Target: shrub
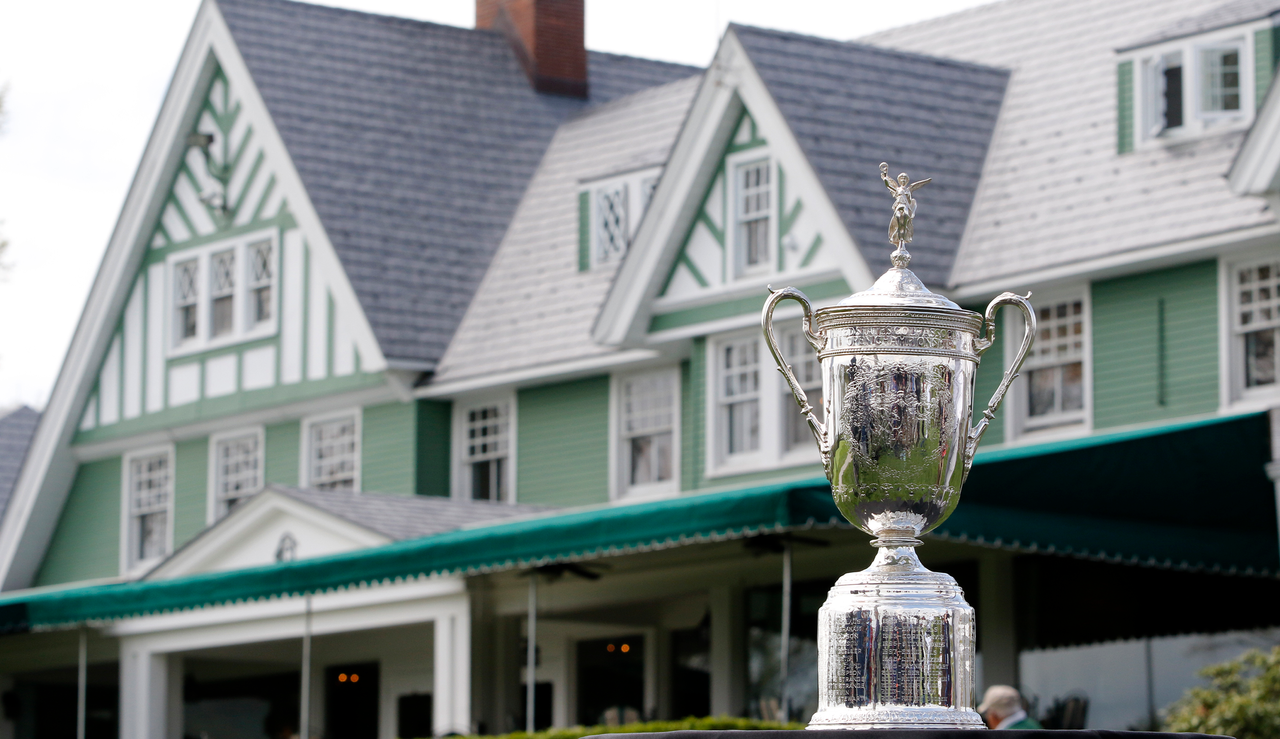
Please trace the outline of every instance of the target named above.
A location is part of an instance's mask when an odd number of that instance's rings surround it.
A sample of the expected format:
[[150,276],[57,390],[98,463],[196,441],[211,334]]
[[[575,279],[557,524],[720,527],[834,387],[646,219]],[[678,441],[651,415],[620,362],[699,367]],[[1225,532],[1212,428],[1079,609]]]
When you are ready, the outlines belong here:
[[[799,723],[790,723],[786,724],[743,718],[721,717],[689,717],[681,720],[657,721],[610,726],[599,725],[590,727],[578,726],[560,729],[551,729],[531,734],[521,731],[501,735],[495,739],[578,739],[582,737],[597,734],[620,733],[642,733],[684,730],[746,730],[773,729],[802,730],[806,725]],[[482,739],[479,737],[473,737],[469,739]]]
[[1253,650],[1234,660],[1205,668],[1200,674],[1210,680],[1210,686],[1192,688],[1178,701],[1172,705],[1164,726],[1165,731],[1228,735],[1240,739],[1272,739],[1280,736],[1280,645],[1268,652]]

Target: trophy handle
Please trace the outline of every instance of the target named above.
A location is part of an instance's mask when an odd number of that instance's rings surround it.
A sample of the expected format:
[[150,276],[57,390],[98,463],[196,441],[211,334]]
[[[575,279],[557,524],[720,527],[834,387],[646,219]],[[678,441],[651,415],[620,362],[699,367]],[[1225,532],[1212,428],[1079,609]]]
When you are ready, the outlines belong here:
[[997,296],[986,308],[982,332],[975,343],[975,352],[979,357],[994,344],[996,311],[1003,305],[1012,305],[1020,308],[1026,322],[1024,335],[1015,360],[1005,372],[1002,380],[982,414],[983,418],[969,430],[965,456],[965,478],[971,467],[980,440],[1012,383],[1016,379],[1036,336],[1037,324],[1035,312],[1029,301],[1030,292],[1024,297],[1008,291]]
[[791,299],[801,304],[803,312],[802,330],[805,338],[815,351],[820,351],[825,347],[826,341],[825,337],[812,331],[813,310],[807,295],[792,286],[776,290],[769,286],[770,295],[766,301],[762,314],[762,324],[767,345],[780,371],[786,379],[789,387],[817,442],[825,467],[829,467],[830,448],[827,442],[825,424],[816,417],[804,391],[798,382],[791,367],[786,362],[778,346],[773,328],[773,313],[778,303],[786,299]]

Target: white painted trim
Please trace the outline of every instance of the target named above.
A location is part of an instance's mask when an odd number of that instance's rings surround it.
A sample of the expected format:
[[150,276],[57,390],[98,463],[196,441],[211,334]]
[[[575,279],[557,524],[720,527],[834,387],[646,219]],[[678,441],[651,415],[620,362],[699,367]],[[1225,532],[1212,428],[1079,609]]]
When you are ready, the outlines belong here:
[[[681,373],[678,365],[610,374],[610,390],[608,442],[609,446],[609,500],[637,501],[675,496],[680,493],[682,474],[681,434],[682,428],[682,392]],[[671,377],[673,389],[672,460],[672,479],[668,481],[636,486],[628,485],[628,454],[623,450],[621,425],[624,417],[621,383],[628,378],[649,374],[667,374]]]
[[466,452],[467,421],[466,416],[469,410],[483,406],[507,404],[508,412],[508,433],[507,480],[502,492],[508,504],[515,504],[518,499],[517,469],[518,459],[518,394],[513,388],[473,395],[455,399],[452,405],[451,452],[451,492],[454,499],[471,500],[470,486],[471,481]]
[[[705,465],[703,475],[708,480],[744,474],[776,471],[820,463],[820,458],[815,444],[808,444],[799,450],[786,451],[783,443],[785,403],[790,402],[790,391],[777,369],[757,326],[749,329],[708,336],[705,344],[706,358],[705,427],[704,450]],[[753,453],[743,453],[728,460],[722,450],[723,425],[718,394],[720,374],[717,362],[718,348],[725,342],[751,337],[759,339],[760,365],[760,447]],[[773,324],[778,335],[791,328],[788,321],[780,316]],[[798,323],[798,308],[793,319]]]
[[[1003,404],[1005,409],[1004,442],[1040,443],[1049,440],[1091,435],[1093,428],[1093,317],[1090,284],[1086,282],[1032,289],[1032,303],[1037,309],[1041,306],[1078,298],[1082,299],[1085,333],[1082,358],[1084,403],[1081,421],[1037,429],[1025,429],[1028,391],[1028,370],[1024,368],[1009,390]],[[1011,364],[1022,341],[1024,325],[1018,312],[999,340],[1003,341],[1003,365],[1006,370]],[[989,398],[974,397],[973,402],[975,418],[985,408]],[[1034,343],[1030,351],[1037,350]]]
[[[781,248],[777,235],[780,210],[778,191],[780,163],[768,144],[728,154],[724,159],[724,192],[727,204],[724,223],[725,275],[727,284],[757,283],[762,279],[777,279],[777,249]],[[750,273],[740,274],[739,265],[739,252],[742,247],[739,243],[738,184],[736,175],[739,168],[763,160],[766,164],[770,178],[769,189],[768,234],[767,239],[770,249],[765,266]]]
[[217,459],[217,448],[221,442],[231,438],[236,438],[252,434],[256,435],[258,440],[260,489],[265,485],[265,426],[255,425],[220,432],[210,435],[208,439],[208,461],[206,499],[206,527],[218,521],[217,508],[218,504],[217,493],[218,482]]
[[615,368],[653,361],[662,357],[658,351],[647,349],[633,349],[606,353],[601,355],[480,376],[430,384],[414,390],[414,396],[420,398],[456,398],[478,392],[495,392],[534,380],[541,382],[572,379],[576,377],[592,375]]
[[43,413],[0,528],[0,587],[6,590],[29,585],[39,567],[75,473],[75,457],[69,446],[98,367],[147,248],[151,225],[161,214],[167,187],[186,150],[180,145],[201,107],[197,95],[212,76],[214,56],[240,97],[245,113],[261,123],[254,135],[275,168],[280,196],[287,199],[298,226],[313,244],[313,258],[325,262],[330,288],[339,296],[338,307],[360,326],[355,333],[364,372],[380,372],[387,363],[290,157],[214,0],[205,0],[200,6],[96,276],[49,401]]
[[1036,270],[994,276],[941,291],[944,295],[958,302],[990,298],[1008,289],[1011,284],[1035,285],[1089,278],[1093,281],[1164,268],[1217,257],[1219,255],[1275,243],[1280,237],[1280,222],[1256,226],[1138,248]]
[[[176,499],[176,447],[172,444],[164,444],[156,446],[136,449],[124,454],[121,461],[120,505],[119,572],[122,578],[133,579],[141,575],[174,552],[174,539]],[[166,529],[167,538],[165,554],[156,559],[133,561],[132,553],[135,543],[133,535],[130,494],[130,463],[136,458],[164,454],[168,456],[169,490]]]
[[[629,242],[633,239],[647,209],[643,196],[642,187],[645,180],[652,178],[660,178],[664,167],[658,165],[629,170],[580,182],[579,192],[585,192],[588,196],[588,261],[590,270],[594,270],[603,265],[599,260],[598,237],[599,214],[597,190],[622,183],[628,187],[627,200],[627,235]],[[625,261],[625,251],[616,261]]]
[[1234,161],[1227,175],[1228,186],[1238,195],[1261,195],[1275,192],[1275,185],[1280,174],[1280,91],[1280,85],[1272,84],[1256,116],[1254,123],[1238,150]]
[[1235,293],[1234,278],[1236,269],[1249,263],[1274,258],[1278,248],[1274,243],[1268,248],[1221,256],[1218,261],[1219,390],[1220,406],[1223,412],[1236,412],[1248,409],[1264,410],[1280,406],[1280,383],[1270,387],[1250,389],[1244,388],[1243,341],[1237,339],[1231,318],[1235,307]]
[[[813,284],[845,277],[840,269],[831,267],[818,267],[794,271],[780,276],[776,271],[765,275],[753,275],[729,282],[721,286],[714,286],[701,290],[697,295],[680,297],[662,296],[654,299],[651,304],[651,315],[660,315],[682,310],[710,305],[743,298],[759,297],[762,305],[768,294],[768,286],[779,282],[779,277],[785,277],[790,284]],[[757,321],[759,316],[753,316]]]
[[234,547],[245,533],[252,530],[263,518],[273,513],[281,513],[352,540],[363,548],[383,545],[392,542],[387,536],[329,512],[275,491],[267,490],[259,494],[207,528],[180,549],[148,571],[143,580],[163,580],[208,571],[204,566],[218,553]]
[[[280,321],[279,296],[281,270],[279,229],[274,227],[264,229],[174,252],[166,256],[164,274],[164,320],[161,327],[150,327],[163,332],[167,357],[173,359],[274,336],[278,333]],[[259,326],[246,329],[249,301],[246,268],[250,267],[248,256],[248,245],[269,240],[273,253],[273,269],[272,292],[273,310],[271,318]],[[225,336],[214,338],[208,335],[211,329],[210,256],[214,253],[233,249],[235,262],[233,281],[233,330]],[[178,344],[175,320],[174,283],[174,264],[197,259],[197,336]]]
[[354,418],[356,443],[354,480],[352,492],[356,494],[362,492],[361,478],[364,449],[363,442],[362,408],[356,406],[326,412],[302,418],[300,422],[299,465],[299,487],[306,488],[310,487],[311,436],[310,431],[312,425],[350,416]]
[[838,250],[845,280],[855,291],[870,286],[876,279],[841,220],[821,182],[732,29],[727,31],[694,99],[683,127],[671,151],[666,170],[634,240],[629,257],[622,264],[591,334],[596,342],[607,345],[643,345],[652,303],[680,249],[689,223],[694,220],[701,205],[701,193],[712,183],[723,149],[735,133],[738,112],[749,108],[758,130],[767,141],[773,159],[786,163],[789,178],[799,187],[801,181],[816,183],[812,189],[820,200],[805,211],[818,219],[818,231],[824,235],[824,247]]

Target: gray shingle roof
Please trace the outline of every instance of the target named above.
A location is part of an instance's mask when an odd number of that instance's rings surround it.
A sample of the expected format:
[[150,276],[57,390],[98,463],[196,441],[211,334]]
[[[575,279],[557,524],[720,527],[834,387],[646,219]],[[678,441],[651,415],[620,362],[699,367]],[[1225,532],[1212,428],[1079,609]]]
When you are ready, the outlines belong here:
[[[959,286],[999,279],[1002,289],[1019,290],[1028,286],[1005,281],[1007,276],[1270,223],[1275,221],[1264,200],[1233,195],[1224,179],[1244,134],[1237,129],[1146,147],[1121,155],[1116,152],[1116,48],[1148,31],[1208,12],[1220,3],[1209,0],[1078,0],[1007,0],[874,35],[865,40],[889,47],[937,54],[1013,70],[1000,122],[950,282]],[[927,215],[929,202],[921,197],[921,216]]]
[[1156,33],[1124,47],[1120,51],[1132,49],[1242,24],[1268,17],[1280,11],[1280,0],[1232,0],[1206,12],[1179,20]]
[[549,510],[543,507],[451,499],[442,497],[384,495],[367,493],[359,494],[343,491],[308,490],[272,485],[269,489],[397,540],[409,539],[454,530],[469,525],[540,513]]
[[535,93],[501,34],[278,0],[218,0],[219,6],[389,361],[431,369],[442,355],[510,221],[521,196],[559,123],[588,106],[696,73],[691,67],[594,52],[589,53],[590,99],[586,101]]
[[21,406],[0,417],[0,516],[3,515],[22,467],[28,449],[33,438],[40,413],[26,406]]
[[916,180],[931,176],[934,181],[916,194],[920,204],[912,245],[912,268],[926,283],[945,284],[960,244],[1010,75],[1002,69],[790,33],[734,25],[734,31],[783,114],[848,229],[876,274],[889,268],[888,225],[891,199],[879,177],[878,165],[883,160],[891,166],[891,177],[905,170]]

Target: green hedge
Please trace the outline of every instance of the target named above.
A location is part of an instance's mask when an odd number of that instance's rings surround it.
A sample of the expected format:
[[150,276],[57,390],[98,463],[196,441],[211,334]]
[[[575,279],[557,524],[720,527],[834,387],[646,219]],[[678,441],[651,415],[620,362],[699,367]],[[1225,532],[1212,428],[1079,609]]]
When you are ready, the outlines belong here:
[[[799,723],[786,724],[751,719],[722,716],[698,718],[691,717],[680,720],[647,722],[612,726],[601,725],[588,727],[578,726],[561,729],[552,729],[531,734],[521,731],[501,735],[496,739],[578,739],[588,735],[615,733],[642,733],[684,730],[747,730],[770,729],[803,730],[806,725]],[[479,736],[468,739],[483,739]]]

